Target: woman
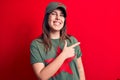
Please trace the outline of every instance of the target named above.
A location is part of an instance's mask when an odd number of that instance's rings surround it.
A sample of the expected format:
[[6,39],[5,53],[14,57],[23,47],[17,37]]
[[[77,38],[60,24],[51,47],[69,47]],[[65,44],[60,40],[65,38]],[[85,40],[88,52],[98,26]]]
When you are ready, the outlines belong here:
[[79,45],[81,43],[77,41],[75,37],[71,36],[66,33],[66,16],[67,16],[66,12],[66,8],[64,4],[57,2],[52,2],[47,6],[45,15],[43,23],[43,32],[40,38],[36,39],[32,41],[30,49],[31,53],[31,61],[34,71],[37,76],[39,80],[85,80],[85,77],[82,62],[81,57],[81,53]]

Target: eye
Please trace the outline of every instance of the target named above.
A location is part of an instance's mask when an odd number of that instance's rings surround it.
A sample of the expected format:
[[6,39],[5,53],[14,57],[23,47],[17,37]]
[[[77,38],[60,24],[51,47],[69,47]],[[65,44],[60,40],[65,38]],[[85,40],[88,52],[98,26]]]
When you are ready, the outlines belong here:
[[51,15],[56,15],[56,12],[52,12]]
[[65,17],[64,16],[63,12],[62,14],[60,14],[61,17]]

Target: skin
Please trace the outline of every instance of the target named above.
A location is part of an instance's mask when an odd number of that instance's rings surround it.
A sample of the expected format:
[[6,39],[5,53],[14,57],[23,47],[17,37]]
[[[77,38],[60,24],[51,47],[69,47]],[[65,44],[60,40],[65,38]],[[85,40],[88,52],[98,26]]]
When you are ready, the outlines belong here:
[[[60,54],[60,55],[56,57],[54,61],[53,61],[48,65],[46,66],[42,63],[35,63],[32,65],[35,73],[37,76],[39,80],[47,80],[53,76],[61,66],[67,58],[69,58],[75,55],[74,53],[75,53],[74,47],[78,46],[80,43],[81,42],[78,42],[68,47],[67,45],[67,41],[65,41],[65,44],[63,50]],[[64,24],[65,19],[64,16],[64,15],[61,10],[57,9],[55,9],[49,16],[48,23],[50,27],[51,33],[50,31],[50,35],[51,39],[56,39],[60,38],[60,31],[62,28]],[[81,76],[80,80],[85,80],[84,70],[83,67],[81,57],[77,59],[78,67],[80,74],[80,78]]]

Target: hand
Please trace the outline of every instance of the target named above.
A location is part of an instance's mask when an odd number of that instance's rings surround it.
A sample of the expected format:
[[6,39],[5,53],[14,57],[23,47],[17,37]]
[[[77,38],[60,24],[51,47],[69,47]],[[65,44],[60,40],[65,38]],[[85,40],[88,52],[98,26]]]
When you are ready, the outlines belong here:
[[78,42],[68,47],[67,46],[67,41],[65,39],[65,43],[62,53],[64,55],[65,59],[70,58],[68,57],[72,57],[76,54],[74,54],[75,52],[74,47],[78,46],[80,43],[81,42]]

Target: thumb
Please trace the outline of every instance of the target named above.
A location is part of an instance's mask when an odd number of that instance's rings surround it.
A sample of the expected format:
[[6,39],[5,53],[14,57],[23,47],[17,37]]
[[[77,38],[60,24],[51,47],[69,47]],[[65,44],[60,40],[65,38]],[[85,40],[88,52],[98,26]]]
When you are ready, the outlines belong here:
[[65,43],[64,48],[67,47],[67,41],[65,39]]

